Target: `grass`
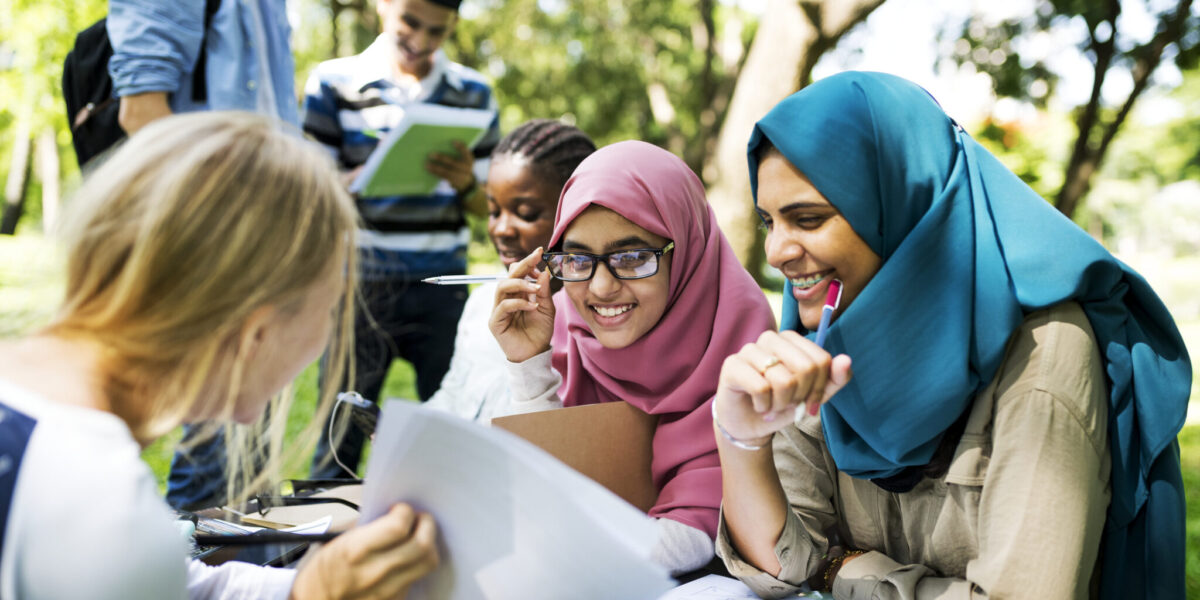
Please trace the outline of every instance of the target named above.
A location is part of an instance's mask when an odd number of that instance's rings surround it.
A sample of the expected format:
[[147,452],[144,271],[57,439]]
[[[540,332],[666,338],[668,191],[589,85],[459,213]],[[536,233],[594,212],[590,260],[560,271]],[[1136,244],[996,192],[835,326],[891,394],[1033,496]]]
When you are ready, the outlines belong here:
[[[37,233],[23,233],[17,236],[0,236],[0,339],[12,337],[32,330],[49,319],[61,293],[61,269],[49,242]],[[1186,565],[1188,597],[1200,598],[1200,423],[1185,426],[1179,437],[1187,507],[1187,550]],[[309,423],[316,404],[317,372],[315,364],[305,370],[293,385],[296,398],[288,418],[288,436],[291,440]],[[178,430],[154,443],[143,452],[143,459],[149,464],[162,488],[165,482],[171,456],[180,436]],[[412,369],[401,360],[393,365],[384,386],[383,397],[416,398],[415,379]],[[1200,314],[1195,314],[1189,305],[1175,312],[1195,365],[1200,354]],[[495,253],[485,244],[472,244],[471,260],[473,272],[495,272]],[[283,475],[287,478],[304,478],[307,474],[308,459],[313,451],[312,447],[295,450],[306,458]],[[1194,378],[1191,398],[1193,407],[1200,407],[1200,378]],[[768,297],[778,317],[780,295],[769,290]],[[1168,305],[1176,309],[1171,297],[1167,297]]]
[[1181,460],[1186,501],[1186,585],[1188,598],[1200,598],[1200,424],[1186,425],[1179,436],[1181,451]]

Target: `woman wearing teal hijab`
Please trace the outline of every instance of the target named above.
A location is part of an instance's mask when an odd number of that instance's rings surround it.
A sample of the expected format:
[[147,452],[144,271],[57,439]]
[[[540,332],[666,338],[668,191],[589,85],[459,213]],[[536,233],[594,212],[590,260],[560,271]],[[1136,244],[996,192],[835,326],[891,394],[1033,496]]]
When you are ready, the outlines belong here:
[[[757,124],[749,143],[750,174],[758,211],[767,227],[767,259],[786,276],[782,333],[770,332],[725,361],[713,414],[725,481],[719,552],[732,572],[765,597],[792,594],[802,583],[832,589],[835,597],[921,597],[960,591],[962,596],[1182,598],[1184,594],[1184,504],[1176,436],[1184,421],[1191,379],[1190,361],[1173,319],[1145,281],[1045,202],[957,126],[925,91],[904,79],[875,73],[844,73],[816,83],[780,103]],[[803,336],[816,327],[834,279],[842,282],[842,299],[822,348]]]

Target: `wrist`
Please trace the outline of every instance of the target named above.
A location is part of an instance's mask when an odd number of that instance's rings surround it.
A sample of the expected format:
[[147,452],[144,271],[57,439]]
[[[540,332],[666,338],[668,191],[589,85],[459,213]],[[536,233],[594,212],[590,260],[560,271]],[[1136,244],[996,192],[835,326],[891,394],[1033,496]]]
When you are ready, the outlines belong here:
[[471,176],[464,187],[455,187],[456,194],[461,198],[470,195],[478,186],[478,181],[472,172]]
[[823,572],[821,586],[821,591],[831,591],[834,583],[841,569],[848,561],[857,556],[866,553],[862,550],[850,550],[832,558],[826,566]]
[[731,445],[739,449],[749,451],[758,451],[769,447],[774,434],[770,434],[756,438],[743,438],[734,435],[727,431],[718,419],[716,398],[711,405],[712,419],[714,427],[719,437],[722,438]]

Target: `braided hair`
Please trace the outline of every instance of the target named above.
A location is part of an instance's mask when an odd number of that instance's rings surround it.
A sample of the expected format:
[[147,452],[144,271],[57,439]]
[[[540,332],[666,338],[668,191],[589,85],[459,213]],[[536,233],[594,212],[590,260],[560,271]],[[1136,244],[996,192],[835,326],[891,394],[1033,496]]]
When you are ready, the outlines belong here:
[[573,126],[552,119],[534,119],[523,124],[503,138],[492,153],[493,160],[502,156],[522,156],[528,159],[531,167],[558,189],[562,188],[576,167],[589,155],[596,150],[595,144],[584,132]]

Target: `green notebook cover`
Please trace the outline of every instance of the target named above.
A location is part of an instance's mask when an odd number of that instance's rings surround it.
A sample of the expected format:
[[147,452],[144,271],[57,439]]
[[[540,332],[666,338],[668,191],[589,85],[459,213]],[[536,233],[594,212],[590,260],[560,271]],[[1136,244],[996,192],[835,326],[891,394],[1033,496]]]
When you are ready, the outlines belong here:
[[428,195],[434,191],[441,179],[424,169],[429,153],[438,152],[452,155],[457,154],[453,141],[461,141],[471,149],[479,141],[494,118],[493,111],[454,108],[432,105],[419,105],[408,110],[402,120],[384,138],[365,164],[363,171],[349,189],[363,197],[414,195]]

